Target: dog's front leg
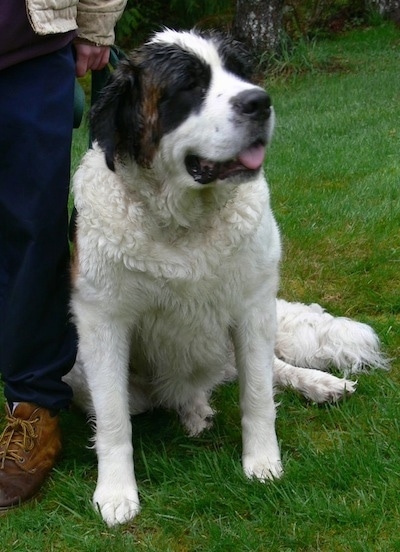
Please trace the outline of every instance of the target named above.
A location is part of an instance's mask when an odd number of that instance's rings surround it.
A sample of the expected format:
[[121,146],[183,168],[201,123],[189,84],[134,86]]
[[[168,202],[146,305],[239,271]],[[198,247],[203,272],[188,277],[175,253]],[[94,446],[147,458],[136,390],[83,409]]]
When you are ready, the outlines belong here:
[[128,331],[124,324],[115,320],[104,320],[100,322],[97,318],[96,322],[86,324],[82,319],[78,325],[80,338],[79,353],[83,361],[94,409],[96,433],[95,445],[98,458],[98,478],[97,485],[93,498],[93,503],[109,526],[125,522],[133,518],[139,511],[139,499],[134,472],[132,438],[128,396],[128,370],[129,348]]
[[275,317],[274,313],[267,316],[257,308],[238,324],[233,334],[237,367],[239,378],[243,446],[242,460],[245,473],[248,477],[255,477],[263,481],[267,479],[276,478],[282,476],[282,467],[279,448],[275,430],[275,419],[276,415],[273,397],[273,356],[275,324]]

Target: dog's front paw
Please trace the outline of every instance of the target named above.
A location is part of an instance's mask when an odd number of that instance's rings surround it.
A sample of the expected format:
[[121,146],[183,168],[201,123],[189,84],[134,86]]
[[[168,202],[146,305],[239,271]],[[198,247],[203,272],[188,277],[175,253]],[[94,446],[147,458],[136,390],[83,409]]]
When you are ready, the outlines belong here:
[[119,524],[125,523],[131,520],[139,513],[140,509],[138,493],[135,488],[124,488],[118,489],[114,488],[98,487],[95,492],[93,498],[93,504],[96,510],[98,510],[104,520],[109,527]]
[[266,457],[257,457],[249,455],[243,456],[243,467],[245,475],[249,478],[256,478],[261,481],[264,482],[268,480],[277,479],[283,475],[283,468],[280,459],[273,459]]

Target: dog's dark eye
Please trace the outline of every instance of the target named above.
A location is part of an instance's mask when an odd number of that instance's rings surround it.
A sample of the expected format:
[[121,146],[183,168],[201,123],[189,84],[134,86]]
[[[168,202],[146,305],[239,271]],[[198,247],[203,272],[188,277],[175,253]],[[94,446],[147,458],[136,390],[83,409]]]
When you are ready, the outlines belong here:
[[201,61],[193,55],[180,51],[175,55],[175,63],[163,82],[165,83],[164,93],[160,102],[160,115],[161,129],[164,134],[170,132],[176,128],[192,113],[196,113],[201,109],[211,78],[211,70],[209,66]]
[[197,82],[193,81],[191,81],[182,86],[178,92],[187,92],[200,93],[203,97],[206,91],[206,88]]
[[162,96],[161,105],[174,100],[179,103],[181,101],[185,102],[190,102],[197,98],[199,99],[204,97],[206,89],[202,86],[197,83],[193,82],[189,82],[182,85],[178,88],[172,88],[166,91],[163,97]]
[[197,83],[189,82],[182,87],[181,85],[178,89],[171,89],[165,94],[160,103],[160,116],[161,126],[163,133],[167,133],[178,127],[191,113],[197,113],[200,109],[205,97],[207,88]]
[[189,91],[195,88],[199,84],[194,81],[188,81],[183,85],[181,89]]

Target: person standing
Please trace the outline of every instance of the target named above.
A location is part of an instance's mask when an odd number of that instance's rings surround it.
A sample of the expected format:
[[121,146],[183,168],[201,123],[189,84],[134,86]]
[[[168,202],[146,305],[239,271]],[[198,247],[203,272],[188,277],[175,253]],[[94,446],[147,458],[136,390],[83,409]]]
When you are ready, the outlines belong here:
[[75,76],[84,76],[88,70],[101,70],[109,61],[109,46],[114,42],[114,27],[124,8],[127,0],[0,0],[0,367],[6,401],[6,424],[0,439],[0,509],[7,509],[20,504],[36,495],[54,465],[61,450],[59,411],[69,407],[73,392],[61,378],[72,368],[76,356],[77,340],[74,327],[69,317],[69,281],[68,204]]

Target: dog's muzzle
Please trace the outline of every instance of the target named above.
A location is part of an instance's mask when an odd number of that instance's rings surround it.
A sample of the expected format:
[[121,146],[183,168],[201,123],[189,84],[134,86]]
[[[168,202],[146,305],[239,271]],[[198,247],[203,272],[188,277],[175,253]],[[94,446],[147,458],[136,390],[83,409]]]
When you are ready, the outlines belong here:
[[216,180],[223,180],[243,175],[250,177],[258,172],[263,164],[268,134],[268,120],[271,114],[271,99],[261,88],[253,88],[243,91],[231,99],[235,121],[239,128],[244,126],[249,129],[249,134],[253,136],[253,141],[232,159],[222,162],[212,160],[200,157],[194,154],[187,155],[185,159],[186,170],[198,184],[208,184]]
[[200,184],[208,184],[218,179],[223,180],[241,174],[245,173],[249,176],[258,172],[263,163],[265,152],[265,145],[261,142],[256,142],[240,153],[233,159],[226,162],[215,162],[211,160],[202,158],[195,155],[188,155],[185,159],[186,169],[196,182]]

